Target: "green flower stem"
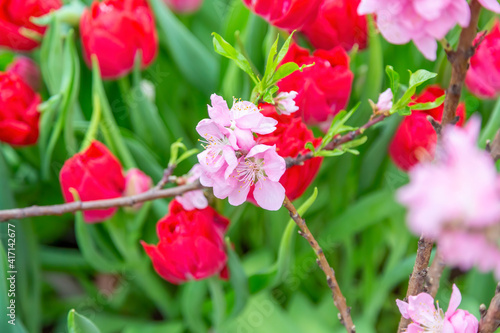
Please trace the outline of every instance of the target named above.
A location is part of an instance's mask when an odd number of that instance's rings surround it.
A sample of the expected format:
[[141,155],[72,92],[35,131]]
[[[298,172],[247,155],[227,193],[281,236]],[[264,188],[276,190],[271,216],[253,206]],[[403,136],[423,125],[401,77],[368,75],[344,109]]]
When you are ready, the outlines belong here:
[[87,148],[96,137],[98,131],[101,118],[101,105],[99,97],[95,94],[93,97],[93,111],[91,121],[88,129],[86,133],[80,149],[82,151]]

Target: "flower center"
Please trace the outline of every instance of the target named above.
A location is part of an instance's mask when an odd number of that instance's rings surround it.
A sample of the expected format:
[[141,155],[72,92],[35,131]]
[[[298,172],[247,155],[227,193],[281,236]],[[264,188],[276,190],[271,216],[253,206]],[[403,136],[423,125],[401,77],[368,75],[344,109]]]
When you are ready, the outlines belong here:
[[211,135],[205,134],[203,140],[199,139],[203,148],[208,151],[208,155],[212,161],[212,163],[215,163],[217,159],[221,157],[222,155],[222,151],[224,147],[230,144],[228,138],[226,137],[218,138]]
[[253,185],[260,180],[266,180],[266,175],[263,167],[265,163],[264,159],[260,159],[252,157],[247,159],[242,163],[239,163],[236,169],[238,180],[243,183],[243,185],[245,188]]

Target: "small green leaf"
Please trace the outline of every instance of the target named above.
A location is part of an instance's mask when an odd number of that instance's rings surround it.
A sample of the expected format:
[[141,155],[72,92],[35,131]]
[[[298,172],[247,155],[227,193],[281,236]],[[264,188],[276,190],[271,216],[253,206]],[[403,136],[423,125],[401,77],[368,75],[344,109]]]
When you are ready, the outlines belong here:
[[316,150],[316,149],[312,142],[308,142],[305,144],[305,148],[310,150],[310,151],[314,153]]
[[355,139],[346,143],[341,146],[342,149],[349,150],[350,148],[354,148],[359,146],[363,144],[368,140],[367,136],[362,136],[362,137]]
[[406,106],[405,106],[401,108],[400,108],[397,110],[398,114],[402,116],[406,116],[411,115],[411,111],[410,107]]
[[333,157],[340,156],[346,153],[343,151],[338,149],[334,149],[336,150],[323,150],[319,151],[314,154],[315,157]]
[[426,70],[421,69],[412,74],[410,71],[410,79],[409,84],[410,88],[413,87],[417,87],[423,83],[437,76],[437,74],[435,73],[430,72]]
[[400,77],[398,73],[394,70],[392,66],[388,65],[387,67],[386,65],[386,71],[388,78],[389,76],[390,83],[390,87],[393,93],[393,100],[395,100],[399,87]]
[[424,103],[420,103],[413,105],[410,106],[410,109],[413,110],[428,110],[436,108],[443,104],[445,99],[446,95],[442,95],[442,96],[437,98],[435,101],[431,102]]
[[276,69],[278,63],[276,61],[277,49],[279,38],[279,34],[271,47],[270,51],[268,55],[265,71],[262,81],[263,82],[267,82],[273,75]]
[[345,132],[345,130],[352,130],[356,129],[352,127],[347,127],[344,125],[350,118],[359,107],[361,103],[359,102],[348,112],[344,110],[341,111],[335,116],[327,133],[324,137],[321,145],[320,150],[322,150],[328,143],[332,141],[335,136],[341,133]]
[[221,55],[228,58],[233,60],[239,67],[249,75],[255,84],[259,84],[259,79],[253,71],[249,62],[243,54],[238,51],[232,46],[228,43],[217,33],[213,32],[212,34],[214,38],[213,39],[214,50]]
[[295,30],[291,32],[291,33],[286,40],[284,44],[280,50],[278,56],[276,60],[276,64],[278,64],[282,61],[289,49],[292,39],[293,36],[295,32]]
[[69,333],[100,333],[100,331],[94,323],[87,318],[79,314],[73,309],[68,312],[68,329]]

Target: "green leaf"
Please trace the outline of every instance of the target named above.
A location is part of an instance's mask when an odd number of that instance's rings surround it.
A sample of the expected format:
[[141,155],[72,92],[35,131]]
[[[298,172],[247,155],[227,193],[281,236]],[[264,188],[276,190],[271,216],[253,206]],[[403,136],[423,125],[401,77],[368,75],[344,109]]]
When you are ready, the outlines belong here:
[[493,140],[497,132],[500,127],[500,97],[496,103],[486,124],[480,136],[479,145],[483,149],[486,145],[486,140]]
[[256,85],[259,83],[259,79],[253,71],[249,62],[243,54],[238,51],[232,46],[228,43],[217,33],[214,32],[212,33],[213,39],[214,50],[221,55],[234,61],[241,69],[247,73]]
[[310,151],[314,153],[316,150],[316,149],[312,142],[308,142],[305,144],[305,148],[310,150]]
[[278,35],[269,52],[268,56],[264,75],[262,79],[262,82],[268,82],[274,73],[276,69],[277,65],[277,62],[275,61],[277,53],[277,48],[279,39],[279,35]]
[[200,280],[202,281],[191,281],[183,285],[181,297],[181,310],[183,317],[185,323],[190,332],[197,333],[206,333],[207,329],[203,319],[202,306],[203,302],[204,302],[207,290],[207,286],[206,281]]
[[389,76],[390,83],[390,87],[392,91],[393,95],[393,101],[396,98],[399,87],[400,77],[398,73],[394,70],[392,66],[388,65],[387,67],[386,65],[386,71],[388,78]]
[[276,60],[276,64],[278,64],[282,61],[289,49],[295,30],[291,32],[291,33],[286,40],[284,44],[280,50],[278,54],[278,56]]
[[345,152],[345,151],[339,149],[335,149],[333,150],[324,150],[318,151],[313,155],[316,157],[333,157],[340,156],[346,153]]
[[410,109],[413,110],[428,110],[436,108],[443,104],[445,99],[446,95],[443,95],[439,97],[435,100],[436,101],[424,103],[420,103],[409,106]]
[[220,281],[218,276],[215,276],[208,279],[209,289],[213,307],[212,314],[212,325],[216,331],[220,327],[224,320],[226,315],[226,301],[224,291],[222,287],[221,281]]
[[321,145],[319,150],[322,150],[328,143],[332,141],[335,136],[341,133],[355,129],[352,127],[347,127],[344,125],[351,117],[359,107],[361,103],[359,102],[348,112],[344,110],[341,111],[335,116],[327,133],[324,137]]
[[437,74],[435,73],[430,72],[426,70],[421,69],[412,74],[410,71],[410,77],[409,86],[410,88],[415,87],[417,87],[423,83],[437,76]]
[[407,106],[404,106],[404,107],[397,109],[398,114],[402,116],[406,116],[411,115],[411,108]]
[[244,309],[249,297],[249,290],[248,279],[241,263],[236,252],[232,248],[229,238],[226,238],[226,247],[228,255],[228,265],[230,273],[230,283],[235,293],[235,299],[234,304],[228,319],[236,318]]
[[368,140],[367,136],[362,136],[362,137],[352,140],[342,145],[341,148],[349,150],[349,149],[357,147],[363,144]]
[[79,314],[73,309],[68,312],[68,329],[69,333],[100,333],[100,331],[94,323],[87,318]]
[[160,43],[166,46],[174,61],[179,69],[189,82],[191,83],[204,93],[209,94],[216,90],[219,73],[219,64],[214,56],[193,34],[186,26],[182,24],[179,20],[168,8],[162,0],[148,0],[155,14],[156,20],[159,26]]

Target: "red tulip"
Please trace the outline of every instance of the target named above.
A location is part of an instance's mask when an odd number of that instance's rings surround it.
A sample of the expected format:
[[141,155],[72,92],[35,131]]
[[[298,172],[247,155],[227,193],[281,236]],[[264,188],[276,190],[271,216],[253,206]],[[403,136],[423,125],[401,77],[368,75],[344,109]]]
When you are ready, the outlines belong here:
[[191,13],[197,11],[201,6],[203,2],[203,0],[164,0],[164,1],[171,10],[177,13]]
[[285,92],[294,91],[298,93],[295,102],[299,109],[294,115],[301,115],[306,124],[319,124],[327,122],[333,118],[336,114],[346,106],[349,99],[353,80],[353,74],[349,68],[349,58],[344,49],[339,46],[329,51],[323,50],[316,50],[311,57],[308,50],[302,48],[295,44],[292,44],[282,63],[291,62],[295,62],[300,65],[316,63],[313,66],[306,68],[301,72],[297,71],[278,82],[278,86],[280,90]]
[[159,240],[158,245],[151,245],[141,242],[146,252],[151,259],[156,272],[164,279],[174,284],[180,284],[192,280],[201,280],[217,274],[227,277],[227,273],[225,269],[227,258],[223,236],[229,224],[229,220],[218,214],[211,206],[201,210],[195,209],[187,212],[178,201],[174,200],[169,204],[169,213],[157,223],[157,232]]
[[[70,202],[74,201],[73,195],[70,191],[71,188],[75,189],[82,201],[87,201],[116,198],[121,197],[125,187],[125,179],[122,172],[122,166],[116,157],[101,143],[97,141],[93,141],[90,146],[82,152],[76,154],[65,162],[60,172],[59,178],[63,194],[66,202]],[[101,222],[109,218],[116,212],[117,208],[108,208],[110,209],[83,211],[84,220],[89,223]]]
[[108,79],[114,79],[128,74],[133,68],[136,55],[140,50],[142,57],[142,66],[146,67],[155,59],[158,49],[158,39],[153,14],[145,0],[106,0],[101,2],[95,1],[83,14],[80,21],[80,30],[84,59],[91,68],[91,55],[95,54],[99,62],[102,77]]
[[274,26],[290,31],[301,28],[307,21],[315,18],[321,4],[322,0],[243,0],[246,6],[250,8],[253,12],[262,17]]
[[12,72],[0,73],[0,141],[8,143],[12,145],[21,146],[32,145],[36,143],[39,133],[39,119],[40,115],[37,108],[41,101],[40,96],[36,93],[23,81],[21,77]]
[[[491,32],[488,34],[480,44],[470,61],[470,66],[467,72],[465,83],[468,89],[475,95],[481,98],[497,98],[500,94],[500,23],[497,21]],[[476,38],[476,42],[482,36],[481,32]]]
[[40,90],[41,84],[42,84],[40,71],[37,65],[34,61],[27,57],[22,56],[18,56],[12,63],[7,66],[7,71],[14,73],[21,77],[25,83],[29,84],[32,89],[36,91]]
[[29,18],[42,16],[53,10],[60,8],[62,4],[60,0],[0,0],[0,46],[5,46],[14,50],[25,51],[29,51],[39,46],[39,42],[22,35],[23,30],[36,34],[43,35],[46,29],[31,22]]
[[357,10],[360,0],[324,0],[316,18],[308,22],[301,30],[307,37],[314,47],[322,49],[331,49],[339,45],[348,51],[356,44],[362,49],[366,48],[367,38],[367,24],[366,17],[357,15]]
[[[259,135],[257,139],[257,143],[268,145],[276,145],[276,150],[279,155],[283,157],[296,157],[300,154],[305,154],[310,151],[304,147],[307,142],[312,142],[314,146],[318,146],[321,142],[321,138],[314,138],[313,134],[302,121],[301,118],[296,118],[292,116],[282,115],[278,115],[275,110],[274,106],[266,104],[260,106],[264,115],[278,120],[277,128],[273,133],[265,135]],[[302,165],[292,167],[287,169],[279,181],[284,186],[287,197],[292,201],[298,198],[303,194],[315,177],[322,163],[323,158],[314,158],[307,161]],[[249,201],[254,202],[252,195],[250,193]]]
[[[436,121],[441,121],[444,107],[444,104],[439,107],[425,111],[413,111],[411,115],[404,118],[397,131],[389,147],[389,153],[394,163],[403,170],[407,171],[422,160],[433,160],[437,141],[437,135],[431,123],[427,120],[427,116],[432,116]],[[423,103],[434,101],[446,92],[438,86],[429,86],[410,104]],[[457,114],[460,118],[456,126],[462,126],[465,120],[465,106],[462,102],[457,109]]]

